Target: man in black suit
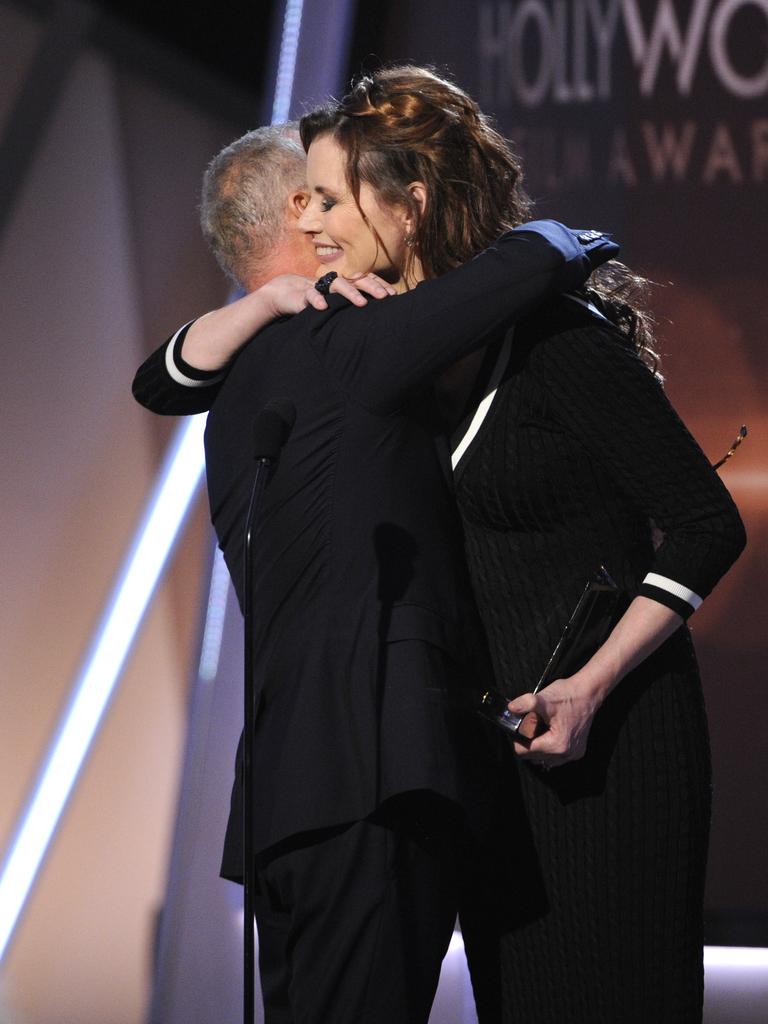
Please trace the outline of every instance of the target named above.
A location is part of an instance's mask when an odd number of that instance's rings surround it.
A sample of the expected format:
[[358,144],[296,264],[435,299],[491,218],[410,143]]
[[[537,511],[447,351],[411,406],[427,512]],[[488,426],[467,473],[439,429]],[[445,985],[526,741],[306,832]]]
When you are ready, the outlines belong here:
[[[252,480],[252,420],[271,398],[287,398],[297,409],[295,424],[271,480],[256,533],[253,599],[257,629],[255,684],[259,701],[255,735],[257,908],[262,986],[267,1023],[426,1022],[455,917],[468,854],[484,826],[492,781],[489,738],[473,709],[473,696],[486,684],[482,639],[462,555],[462,536],[452,497],[449,462],[438,454],[427,387],[439,370],[496,336],[551,292],[576,286],[617,249],[595,232],[580,237],[559,225],[543,222],[509,233],[468,265],[406,293],[356,310],[341,296],[331,296],[326,311],[309,310],[266,327],[219,379],[182,358],[183,329],[136,374],[135,394],[157,412],[197,411],[213,404],[206,432],[207,477],[212,519],[242,607],[243,529]],[[241,853],[239,783],[236,779],[221,873],[237,878]]]

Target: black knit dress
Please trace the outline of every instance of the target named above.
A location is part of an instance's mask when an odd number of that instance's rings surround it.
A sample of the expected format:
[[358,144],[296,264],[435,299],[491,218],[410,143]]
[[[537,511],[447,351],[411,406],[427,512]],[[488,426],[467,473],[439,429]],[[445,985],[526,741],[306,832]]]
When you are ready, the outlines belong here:
[[[503,911],[498,948],[486,944],[487,920],[476,930],[470,913],[463,922],[481,1024],[499,1019],[494,1003],[501,989],[502,1019],[515,1024],[682,1024],[702,1019],[702,904],[710,812],[710,758],[702,693],[688,628],[682,628],[613,691],[595,717],[585,758],[550,771],[516,760],[509,744],[505,795],[498,815],[499,864],[490,870]],[[496,392],[481,426],[456,465],[457,497],[465,527],[468,559],[500,690],[511,697],[533,688],[586,580],[603,564],[630,598],[642,593],[688,616],[737,556],[744,542],[740,518],[726,490],[666,400],[661,386],[619,335],[595,313],[566,297],[518,328]],[[650,520],[664,532],[664,541],[654,552]]]

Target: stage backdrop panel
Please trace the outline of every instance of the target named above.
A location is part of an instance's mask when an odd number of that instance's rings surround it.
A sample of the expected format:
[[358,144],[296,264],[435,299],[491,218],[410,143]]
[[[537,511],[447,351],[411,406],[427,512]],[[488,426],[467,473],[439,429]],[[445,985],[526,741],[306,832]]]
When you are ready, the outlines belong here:
[[[56,38],[53,7],[0,4],[0,134],[22,144],[30,159],[21,167],[16,153],[4,153],[0,227],[2,478],[0,636],[3,676],[0,698],[0,844],[6,849],[152,486],[174,423],[149,415],[132,400],[129,386],[136,367],[187,312],[191,316],[226,300],[227,287],[200,237],[195,209],[202,173],[210,156],[242,130],[237,118],[209,112],[169,83],[173,76],[150,46],[120,54],[114,31],[110,48],[96,45],[93,36]],[[200,597],[208,550],[207,509],[199,501],[187,529],[184,550],[161,588],[61,823],[2,966],[0,1017],[5,1024],[140,1024],[147,1008],[157,913],[164,896],[186,720],[189,677],[197,643]],[[39,46],[57,55],[66,67],[59,83],[35,72]],[[23,105],[47,116],[19,118]],[[192,86],[196,75],[188,69],[182,87]]]

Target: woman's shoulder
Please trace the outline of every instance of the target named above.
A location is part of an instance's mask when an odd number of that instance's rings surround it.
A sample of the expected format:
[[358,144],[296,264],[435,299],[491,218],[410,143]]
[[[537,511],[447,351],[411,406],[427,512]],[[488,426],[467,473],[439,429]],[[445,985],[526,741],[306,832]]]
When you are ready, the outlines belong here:
[[628,339],[608,317],[592,302],[587,294],[569,293],[558,296],[533,312],[516,327],[511,368],[518,371],[529,370],[534,373],[569,372],[576,364],[593,363],[621,372],[622,367],[626,367],[627,372],[653,375]]
[[604,332],[621,337],[614,324],[595,306],[587,295],[582,293],[573,292],[558,295],[539,307],[521,321],[516,329],[516,334],[519,340],[527,340],[531,345],[572,332]]

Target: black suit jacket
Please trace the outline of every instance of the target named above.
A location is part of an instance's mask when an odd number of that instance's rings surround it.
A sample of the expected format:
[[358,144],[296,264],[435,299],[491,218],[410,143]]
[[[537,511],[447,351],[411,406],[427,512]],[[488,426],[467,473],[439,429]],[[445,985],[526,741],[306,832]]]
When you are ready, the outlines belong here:
[[[288,398],[297,408],[296,422],[269,485],[255,538],[253,605],[257,622],[256,849],[260,851],[293,834],[365,817],[390,796],[412,790],[429,790],[471,813],[482,794],[483,778],[468,750],[477,717],[467,710],[469,692],[481,688],[482,643],[462,553],[462,536],[452,496],[449,465],[438,458],[423,390],[440,369],[499,333],[550,292],[577,286],[608,253],[604,236],[579,241],[572,232],[549,225],[548,235],[522,230],[511,232],[470,264],[402,295],[351,310],[345,300],[332,296],[327,312],[311,310],[269,326],[241,352],[218,392],[206,428],[207,481],[213,522],[242,606],[243,529],[253,473],[252,420],[271,398]],[[240,868],[239,787],[236,781],[223,865],[223,874],[237,877]]]

